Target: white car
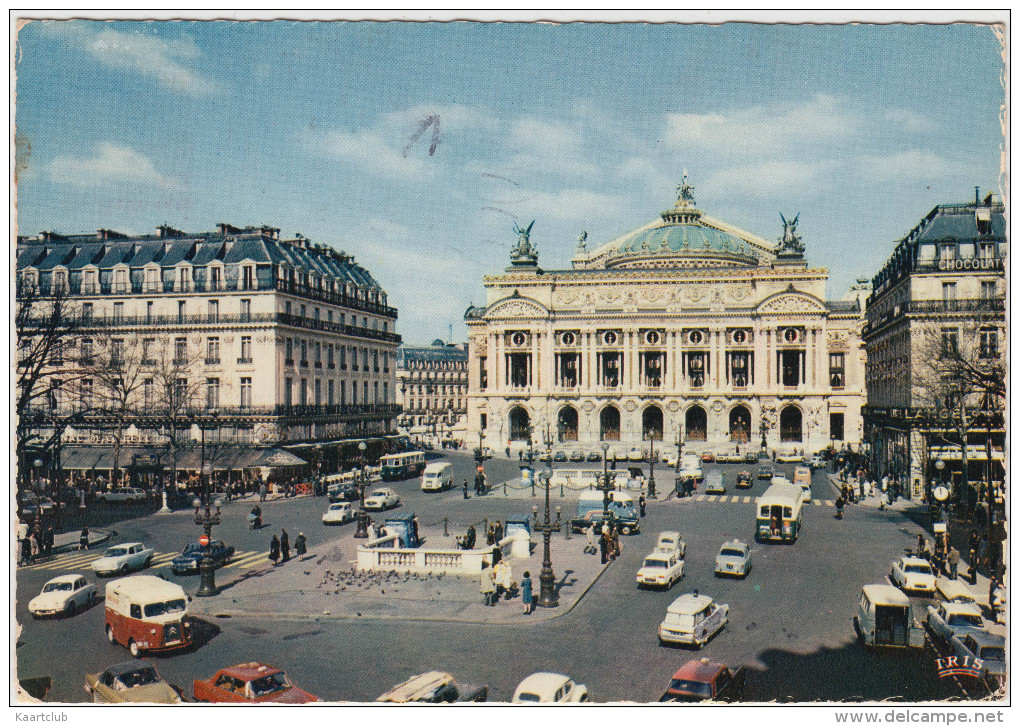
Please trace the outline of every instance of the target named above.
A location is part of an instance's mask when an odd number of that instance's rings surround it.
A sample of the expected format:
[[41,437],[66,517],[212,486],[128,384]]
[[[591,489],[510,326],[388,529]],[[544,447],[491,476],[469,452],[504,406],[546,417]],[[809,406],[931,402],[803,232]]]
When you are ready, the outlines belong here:
[[685,556],[686,544],[682,538],[681,533],[677,531],[662,531],[658,536],[655,548],[655,552],[674,553],[682,560]]
[[647,458],[643,451],[636,447],[633,447],[629,450],[627,458],[631,461],[638,462],[644,461]]
[[819,454],[814,454],[809,461],[809,465],[812,470],[822,469],[826,467],[826,462],[823,456]]
[[793,449],[779,450],[776,455],[776,462],[781,463],[788,463],[803,462],[804,458],[803,453]]
[[560,674],[548,672],[538,672],[527,677],[519,684],[512,697],[511,703],[543,703],[586,702],[589,697],[588,691],[585,685],[577,684],[567,676]]
[[400,500],[398,496],[394,490],[390,488],[380,488],[374,490],[366,500],[364,506],[366,510],[384,510],[399,506]]
[[322,516],[322,523],[325,525],[342,524],[354,520],[356,515],[352,504],[348,502],[342,502],[331,504]]
[[47,582],[43,587],[39,595],[31,599],[27,608],[34,618],[57,615],[72,616],[97,602],[99,597],[96,585],[87,581],[82,575],[70,574],[57,577]]
[[146,495],[145,491],[139,488],[129,487],[124,487],[120,488],[116,488],[111,491],[98,493],[96,498],[109,502],[140,502],[146,500]]
[[711,597],[694,592],[680,596],[668,607],[665,618],[658,628],[658,635],[660,644],[672,643],[687,644],[700,648],[728,623],[729,606],[725,604],[718,604]]
[[679,557],[676,551],[668,552],[655,551],[646,556],[641,567],[636,574],[636,582],[638,587],[658,587],[666,589],[670,588],[684,576],[684,560]]
[[134,569],[144,569],[150,565],[154,554],[154,550],[146,547],[141,543],[125,543],[108,548],[103,556],[91,562],[91,567],[97,575],[110,575],[119,574],[123,575]]
[[675,453],[664,453],[661,457],[661,462],[669,467],[675,468],[678,466],[679,456]]
[[955,636],[962,636],[971,629],[984,627],[984,623],[980,606],[975,603],[953,603],[941,602],[927,608],[926,624],[934,636],[948,643]]
[[729,540],[722,545],[716,559],[714,572],[716,576],[726,575],[740,577],[745,577],[750,573],[752,566],[751,552],[748,544],[739,540]]
[[934,594],[936,586],[936,578],[929,563],[922,558],[906,556],[899,559],[893,563],[890,573],[890,579],[893,584],[905,591],[914,591]]

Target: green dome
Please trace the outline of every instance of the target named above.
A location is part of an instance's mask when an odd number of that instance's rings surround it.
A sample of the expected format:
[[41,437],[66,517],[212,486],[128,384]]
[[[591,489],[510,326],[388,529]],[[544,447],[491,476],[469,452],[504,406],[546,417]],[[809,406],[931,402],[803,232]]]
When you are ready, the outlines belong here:
[[624,238],[616,249],[617,255],[659,253],[667,254],[688,252],[702,252],[706,251],[719,252],[741,253],[753,256],[753,251],[745,241],[736,236],[714,228],[693,224],[673,224],[638,231]]

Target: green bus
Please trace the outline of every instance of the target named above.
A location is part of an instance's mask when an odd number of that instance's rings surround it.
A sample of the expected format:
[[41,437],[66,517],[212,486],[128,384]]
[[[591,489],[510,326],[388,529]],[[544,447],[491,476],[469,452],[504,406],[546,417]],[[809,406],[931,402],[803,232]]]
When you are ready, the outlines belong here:
[[381,476],[384,481],[403,480],[420,476],[424,471],[426,464],[424,452],[418,451],[385,455],[380,458]]

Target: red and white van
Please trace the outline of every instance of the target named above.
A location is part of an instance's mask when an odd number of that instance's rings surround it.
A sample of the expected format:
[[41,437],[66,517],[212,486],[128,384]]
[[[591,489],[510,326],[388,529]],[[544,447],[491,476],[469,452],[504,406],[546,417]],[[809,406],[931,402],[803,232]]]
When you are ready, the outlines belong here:
[[179,585],[151,575],[139,575],[111,581],[106,587],[105,604],[106,635],[110,642],[124,644],[135,658],[145,651],[162,651],[184,648],[192,643],[192,625],[187,614],[187,596]]

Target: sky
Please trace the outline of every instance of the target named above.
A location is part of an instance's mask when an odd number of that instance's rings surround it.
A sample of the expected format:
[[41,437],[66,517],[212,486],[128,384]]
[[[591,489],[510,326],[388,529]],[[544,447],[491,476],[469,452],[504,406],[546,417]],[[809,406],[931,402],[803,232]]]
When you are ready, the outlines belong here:
[[723,25],[298,22],[56,22],[30,22],[18,32],[16,56],[17,225],[19,234],[107,229],[152,234],[160,223],[195,232],[213,230],[218,222],[270,225],[352,253],[382,285],[399,311],[397,330],[411,344],[466,337],[463,315],[469,304],[484,304],[483,275],[501,273],[518,238],[512,227],[536,220],[531,236],[544,269],[567,269],[582,230],[590,249],[649,222],[673,205],[684,168],[702,212],[772,240],[782,234],[780,214],[797,215],[810,266],[829,268],[828,297],[841,298],[857,277],[875,275],[895,246],[936,204],[972,201],[975,187],[1001,193],[1003,66],[1000,42],[988,25]]

